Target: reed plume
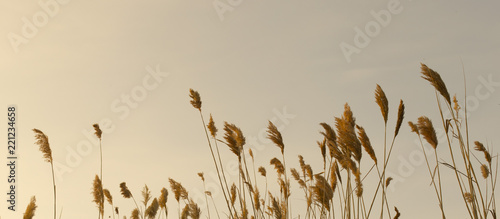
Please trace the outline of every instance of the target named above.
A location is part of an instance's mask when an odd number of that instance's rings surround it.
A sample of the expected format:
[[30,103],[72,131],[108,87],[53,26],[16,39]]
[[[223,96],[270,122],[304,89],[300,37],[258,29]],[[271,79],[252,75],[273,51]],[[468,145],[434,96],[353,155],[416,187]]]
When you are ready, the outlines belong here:
[[321,206],[329,211],[330,211],[330,201],[333,197],[333,193],[332,189],[325,178],[321,175],[317,174],[319,175],[315,175],[315,180],[316,182],[314,186],[312,186],[313,196],[314,194],[314,200]]
[[236,125],[225,122],[224,127],[225,134],[224,137],[228,146],[233,153],[237,156],[239,161],[241,161],[241,155],[243,147],[245,143],[245,138],[240,128],[239,129]]
[[136,208],[132,211],[131,216],[130,218],[133,219],[139,219],[139,212],[138,208]]
[[34,217],[37,206],[36,204],[36,200],[35,196],[32,196],[30,202],[27,207],[23,216],[23,219],[32,219]]
[[113,205],[113,200],[112,196],[109,191],[108,189],[104,189],[103,191],[106,198],[106,199],[110,205]]
[[166,188],[162,188],[161,190],[161,194],[158,200],[160,208],[165,210],[165,214],[168,219],[168,209],[166,204],[168,199],[168,190]]
[[474,142],[475,146],[475,150],[479,151],[484,153],[485,158],[488,163],[491,164],[492,158],[490,154],[486,149],[482,143],[478,141],[476,141]]
[[481,165],[481,172],[484,179],[488,178],[489,174],[490,173],[487,165],[486,164],[482,164],[484,165]]
[[362,155],[362,149],[361,143],[358,139],[355,132],[355,119],[351,110],[350,106],[346,103],[344,106],[344,113],[341,118],[335,117],[337,132],[338,136],[337,137],[337,142],[338,146],[344,150],[345,152],[349,152],[355,159],[359,163],[361,159]]
[[93,183],[93,187],[92,191],[93,197],[93,202],[95,202],[98,208],[99,213],[101,218],[105,217],[104,216],[104,204],[103,199],[104,201],[104,196],[102,186],[101,180],[100,180],[98,175],[96,175],[94,180]]
[[426,80],[431,83],[431,84],[445,99],[450,106],[451,104],[451,99],[445,84],[440,75],[436,72],[425,65],[426,64],[421,63],[421,74],[423,74],[422,78]]
[[[114,206],[113,203],[113,199],[111,194],[109,190],[108,189],[104,189],[103,191],[104,195],[106,198],[106,199],[111,206],[112,208],[112,213],[113,211]],[[114,215],[113,213],[113,218],[115,218]],[[115,210],[117,211],[117,207]],[[102,184],[102,181],[101,182]]]
[[191,98],[190,104],[191,103],[193,107],[201,111],[201,109],[202,103],[201,98],[198,92],[193,90],[194,89],[190,89],[190,95],[189,95]]
[[281,161],[275,157],[276,158],[271,159],[270,164],[274,166],[279,176],[283,175],[285,173],[285,169]]
[[392,177],[388,177],[386,180],[385,185],[387,188],[390,184],[390,182],[394,179]]
[[398,109],[398,114],[394,137],[396,137],[398,134],[401,126],[404,119],[405,110],[405,106],[402,100],[400,100],[400,103]]
[[236,200],[237,194],[237,188],[235,184],[233,183],[230,190],[230,195],[231,205],[234,206]]
[[215,123],[211,114],[210,113],[210,117],[209,124],[207,126],[208,130],[209,129],[211,136],[215,138],[216,136],[217,131],[218,131],[215,125]]
[[[120,188],[122,196],[127,199],[129,198],[133,198],[131,199],[133,200],[135,205],[136,205],[136,209],[139,213],[139,208],[135,199],[131,192],[128,188],[125,182],[121,182],[123,183],[120,183]],[[139,217],[138,215],[137,217]]]
[[146,209],[145,214],[149,219],[154,219],[157,213],[159,208],[159,204],[157,198],[154,198],[152,202],[148,208]]
[[284,152],[284,145],[283,141],[282,136],[277,127],[270,121],[268,121],[268,128],[267,132],[268,136],[267,136],[274,144],[280,148],[282,155]]
[[45,161],[50,163],[52,172],[53,192],[53,206],[54,204],[53,215],[54,219],[56,219],[57,199],[56,192],[56,188],[54,172],[52,153],[49,142],[48,137],[48,136],[38,129],[32,129],[35,133],[35,138],[36,140],[35,144],[39,145],[39,149],[42,153],[45,160]]
[[376,102],[379,106],[384,120],[385,124],[387,124],[388,116],[389,111],[388,100],[385,94],[380,85],[377,84],[375,91],[375,100]]
[[363,127],[356,125],[356,127],[358,130],[358,137],[362,145],[365,150],[369,155],[371,157],[375,164],[377,164],[377,158],[375,154],[374,150],[366,133]]
[[190,198],[187,206],[189,206],[188,209],[188,215],[193,219],[199,219],[201,215],[201,210],[195,202],[191,199]]
[[120,182],[120,187],[122,196],[125,198],[131,198],[132,196],[132,194],[126,185],[125,181],[124,183],[123,181],[121,184]]
[[258,171],[262,176],[266,177],[266,169],[264,167],[260,166],[258,169]]
[[438,141],[435,130],[430,119],[424,116],[418,118],[418,128],[419,132],[430,145],[435,149],[437,148],[438,142]]
[[143,199],[142,203],[144,204],[144,213],[143,218],[145,218],[147,213],[145,210],[147,209],[147,205],[149,201],[151,198],[151,193],[147,185],[145,185],[142,191],[142,195]]
[[410,120],[408,123],[411,129],[411,131],[419,135],[420,135],[418,128],[419,127],[412,122]]

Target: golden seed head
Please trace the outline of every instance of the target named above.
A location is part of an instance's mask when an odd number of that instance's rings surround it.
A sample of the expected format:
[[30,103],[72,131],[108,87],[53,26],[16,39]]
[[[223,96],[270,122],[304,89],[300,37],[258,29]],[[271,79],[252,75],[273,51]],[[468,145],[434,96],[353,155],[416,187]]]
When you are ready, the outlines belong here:
[[161,208],[165,208],[166,206],[166,205],[168,198],[168,190],[166,188],[162,188],[161,190],[161,194],[158,201]]
[[451,99],[445,84],[441,77],[438,73],[431,69],[426,66],[425,64],[421,63],[421,74],[423,74],[422,78],[423,78],[429,82],[430,82],[433,87],[443,96],[449,105],[451,105]]
[[395,130],[395,135],[393,136],[397,136],[399,132],[401,125],[404,119],[405,110],[405,106],[402,100],[400,100],[400,104],[398,110],[398,117]]
[[488,178],[489,174],[490,174],[488,166],[486,164],[482,164],[484,165],[481,165],[481,171],[483,178],[486,178],[484,179]]
[[35,196],[32,196],[30,202],[27,207],[24,214],[23,219],[32,219],[34,217],[37,206],[36,204],[36,200]]
[[379,106],[385,123],[387,123],[389,110],[388,104],[388,100],[384,92],[380,86],[380,85],[377,84],[375,91],[375,100],[376,102]]
[[93,124],[93,126],[95,130],[95,134],[100,140],[102,136],[102,132],[98,124]]
[[126,185],[125,181],[124,183],[123,181],[121,184],[120,182],[121,193],[124,198],[131,198],[132,196],[132,194]]
[[418,118],[418,124],[419,132],[430,145],[435,149],[437,148],[438,142],[437,136],[434,128],[430,119],[424,116]]
[[209,130],[211,135],[215,138],[216,136],[217,131],[218,131],[215,125],[214,121],[212,117],[212,115],[210,115],[210,117],[209,124],[207,126]]
[[192,89],[190,89],[190,95],[189,95],[191,98],[190,104],[191,103],[193,107],[201,111],[202,102],[201,99],[200,94]]
[[268,123],[268,129],[267,131],[268,135],[267,137],[281,149],[281,152],[283,155],[284,151],[284,145],[283,141],[282,136],[277,127],[270,121]]
[[37,129],[33,129],[33,130],[35,133],[35,137],[36,141],[35,144],[39,145],[39,150],[41,151],[46,162],[52,163],[52,152],[49,143],[48,137],[41,131]]

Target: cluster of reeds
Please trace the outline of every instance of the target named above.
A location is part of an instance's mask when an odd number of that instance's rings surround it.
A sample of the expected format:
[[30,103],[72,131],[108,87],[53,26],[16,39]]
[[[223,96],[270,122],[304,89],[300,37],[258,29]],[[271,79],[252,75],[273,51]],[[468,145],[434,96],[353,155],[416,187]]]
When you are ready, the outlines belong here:
[[[245,138],[240,128],[233,124],[224,121],[224,134],[221,140],[217,134],[217,130],[212,115],[207,126],[203,117],[201,96],[197,91],[190,89],[190,96],[193,107],[199,111],[214,165],[218,176],[219,184],[227,205],[228,217],[233,218],[292,218],[291,211],[292,207],[289,198],[291,194],[290,180],[288,171],[304,192],[307,207],[304,216],[308,218],[336,218],[368,218],[376,201],[376,196],[380,194],[381,210],[379,215],[383,218],[386,213],[390,217],[391,213],[385,192],[385,188],[389,183],[391,178],[385,178],[386,169],[393,147],[404,117],[404,103],[400,101],[394,134],[390,147],[384,142],[384,150],[383,163],[379,165],[376,155],[364,128],[357,124],[349,105],[345,104],[343,115],[335,118],[335,130],[327,123],[319,124],[325,130],[321,132],[323,139],[318,143],[323,161],[323,169],[315,173],[309,164],[306,164],[303,157],[299,155],[300,171],[294,168],[287,169],[285,155],[285,146],[282,134],[272,122],[268,121],[267,136],[279,149],[281,156],[272,158],[269,163],[276,169],[279,194],[267,190],[267,173],[265,168],[260,166],[257,171],[265,178],[266,184],[265,189],[259,188],[255,171],[254,156],[251,149],[245,150]],[[224,166],[219,151],[218,143],[225,144],[228,148],[237,158],[239,171],[238,181],[231,184],[225,174]],[[363,180],[374,168],[377,172],[379,180],[376,190],[371,199],[365,200],[363,191]],[[389,107],[387,98],[381,87],[377,85],[375,93],[375,99],[381,110],[386,131],[389,112]],[[361,164],[363,148],[370,157],[373,163],[372,167],[363,175],[361,169]],[[253,174],[249,174],[247,161],[246,150],[252,161]],[[400,213],[396,210],[395,218],[399,217]],[[260,197],[263,190],[264,197]],[[327,157],[327,148],[330,153]],[[334,201],[336,195],[338,202]]]
[[[136,208],[133,209],[129,218],[132,219],[153,219],[157,216],[162,219],[162,212],[166,213],[165,214],[165,218],[168,218],[168,210],[166,205],[168,198],[168,191],[166,188],[162,188],[158,198],[155,197],[151,202],[152,197],[151,192],[147,185],[144,186],[141,194],[143,199],[142,201],[143,207],[138,205],[132,193],[127,186],[125,182],[121,182],[119,186],[120,186],[121,195],[127,199],[131,198],[135,204]],[[119,213],[118,208],[114,208],[117,215]]]
[[[321,138],[317,143],[323,163],[322,168],[315,171],[305,160],[303,156],[298,155],[299,168],[287,168],[284,139],[280,131],[273,122],[269,121],[267,128],[267,138],[277,147],[279,155],[271,159],[269,163],[276,171],[278,191],[268,190],[268,175],[265,166],[256,167],[252,149],[246,149],[246,140],[241,129],[234,124],[225,121],[222,129],[224,133],[220,135],[211,114],[207,125],[203,116],[201,96],[198,92],[190,89],[191,104],[199,113],[218,180],[225,202],[226,209],[223,213],[230,219],[249,218],[269,218],[284,219],[295,218],[292,214],[293,207],[290,198],[292,194],[291,178],[299,186],[292,191],[303,191],[305,203],[305,212],[294,213],[307,218],[368,218],[372,217],[389,218],[399,218],[401,214],[397,208],[391,205],[387,197],[387,188],[393,178],[387,175],[387,168],[395,142],[404,119],[405,104],[400,100],[393,134],[388,135],[389,101],[381,87],[377,85],[375,91],[375,101],[380,109],[384,125],[384,142],[373,146],[365,130],[356,120],[350,106],[346,103],[342,114],[334,119],[334,126],[325,122],[319,124],[322,129]],[[417,122],[408,122],[412,132],[418,136],[425,159],[432,186],[435,191],[442,218],[446,218],[442,186],[445,182],[441,177],[441,172],[446,170],[454,173],[467,212],[470,217],[476,219],[496,218],[496,208],[495,191],[498,168],[498,158],[494,165],[491,149],[478,141],[470,144],[466,106],[463,112],[456,97],[451,98],[444,82],[438,73],[422,64],[421,68],[424,79],[430,82],[436,91],[436,98],[449,156],[443,157],[438,153],[446,153],[439,146],[439,141],[431,119],[424,116],[418,118]],[[162,188],[158,197],[154,199],[147,185],[142,190],[142,206],[138,204],[124,181],[119,185],[122,198],[134,200],[135,208],[131,211],[130,219],[143,219],[168,218],[167,202],[169,193],[167,188]],[[102,132],[98,124],[94,124],[95,134],[100,142],[100,174],[94,177],[92,189],[93,201],[98,207],[98,218],[105,218],[105,200],[111,207],[112,218],[120,218],[119,208],[115,205],[110,191],[103,186]],[[199,219],[202,215],[201,209],[189,196],[188,191],[178,182],[169,178],[170,187],[178,206],[178,217],[183,219],[188,218]],[[40,130],[34,129],[36,142],[45,160],[52,165],[54,218],[56,218],[56,190],[52,154],[47,136]],[[227,175],[219,149],[219,144],[225,145],[238,161],[238,178],[233,183]],[[206,190],[204,173],[197,173],[204,185],[207,217],[211,219],[209,197],[218,218],[221,216],[211,192]],[[366,194],[364,180],[371,173],[378,181],[373,193]],[[37,207],[34,195],[24,214],[24,219],[33,219]],[[432,147],[434,155],[428,154],[423,139]],[[375,149],[383,150],[383,154],[376,156]],[[265,185],[258,186],[258,181],[265,181]],[[362,171],[362,160],[365,167],[372,167]],[[365,152],[370,159],[362,159]],[[375,206],[380,206],[380,210],[375,210]]]
[[[447,182],[442,181],[440,167],[446,167],[446,170],[450,170],[454,173],[467,213],[470,217],[475,219],[479,218],[484,219],[491,215],[491,218],[496,218],[496,212],[495,191],[498,167],[498,158],[494,166],[492,163],[491,149],[486,148],[481,142],[475,140],[473,149],[469,135],[468,118],[467,105],[462,109],[455,95],[452,100],[445,83],[439,74],[424,64],[421,64],[421,69],[422,77],[429,82],[435,89],[435,95],[441,122],[444,132],[445,141],[444,145],[448,145],[448,150],[444,149],[438,148],[439,143],[436,131],[431,121],[428,117],[424,116],[419,117],[416,123],[409,122],[412,131],[418,135],[425,158],[432,185],[433,185],[442,215],[442,219],[446,217],[443,198],[443,189],[442,184]],[[427,155],[422,138],[434,149],[434,160],[429,161],[428,157],[432,157],[432,155]],[[437,153],[449,153],[449,159],[452,161],[439,161],[446,159]],[[479,158],[475,153],[484,154],[484,159]],[[467,102],[466,97],[464,102]]]

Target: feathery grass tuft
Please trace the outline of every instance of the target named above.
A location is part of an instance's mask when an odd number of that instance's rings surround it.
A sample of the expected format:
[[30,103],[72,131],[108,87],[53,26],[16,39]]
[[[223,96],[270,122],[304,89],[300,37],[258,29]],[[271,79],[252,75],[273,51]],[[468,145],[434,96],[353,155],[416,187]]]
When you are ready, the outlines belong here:
[[218,131],[215,125],[215,123],[211,114],[210,113],[210,117],[209,124],[207,126],[208,130],[209,129],[211,136],[215,138],[216,136],[217,131]]
[[124,183],[123,181],[121,184],[120,182],[120,187],[122,196],[125,198],[131,198],[132,196],[132,194],[126,185],[125,181]]
[[395,131],[395,135],[393,136],[397,136],[399,132],[401,125],[404,119],[405,110],[405,106],[402,100],[400,100],[400,102],[398,110],[398,114],[396,126]]
[[421,73],[424,75],[421,77],[430,82],[433,87],[444,97],[447,102],[447,103],[451,105],[451,99],[445,84],[440,75],[436,72],[425,65],[426,64],[421,63]]
[[490,173],[487,165],[486,164],[482,164],[484,165],[481,165],[481,172],[484,179],[488,178],[488,177]]
[[150,219],[154,219],[157,213],[159,208],[159,204],[157,198],[154,198],[152,202],[148,208],[147,208],[145,212],[146,216]]
[[268,131],[267,129],[268,137],[267,135],[268,139],[269,139],[281,149],[281,152],[283,155],[284,151],[284,145],[281,133],[279,131],[275,125],[270,121],[268,121]]
[[437,148],[438,142],[438,141],[435,130],[430,119],[427,117],[423,116],[418,118],[418,128],[419,132],[430,145],[435,149]]
[[104,197],[101,180],[100,179],[98,175],[96,175],[94,180],[93,183],[93,187],[92,191],[93,197],[93,202],[95,202],[98,208],[98,209],[101,216],[102,218],[104,214],[104,202],[103,204]]
[[33,129],[33,130],[35,133],[36,144],[39,145],[39,150],[41,151],[46,162],[52,163],[52,152],[49,143],[48,137],[41,131],[37,129]]
[[362,145],[365,150],[376,164],[377,164],[377,159],[374,150],[366,133],[363,127],[356,125],[356,127],[358,130],[358,137]]
[[35,196],[32,196],[30,202],[27,207],[23,216],[23,219],[32,219],[34,217],[37,206],[36,204],[36,200]]
[[98,124],[93,124],[94,130],[95,130],[95,134],[100,140],[102,136],[102,131],[99,126]]
[[388,104],[388,100],[385,94],[380,85],[377,84],[375,91],[375,98],[376,102],[379,106],[384,119],[384,121],[387,125],[389,109]]
[[190,96],[192,100],[190,102],[194,108],[195,108],[201,111],[201,109],[202,103],[201,98],[198,92],[193,90],[194,89],[190,89]]

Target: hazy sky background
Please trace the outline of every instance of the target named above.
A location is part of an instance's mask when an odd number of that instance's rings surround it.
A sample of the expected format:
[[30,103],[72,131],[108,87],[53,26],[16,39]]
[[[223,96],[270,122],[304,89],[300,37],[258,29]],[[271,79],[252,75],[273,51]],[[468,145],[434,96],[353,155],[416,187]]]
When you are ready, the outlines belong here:
[[[257,166],[263,166],[271,173],[275,174],[268,160],[280,154],[279,149],[261,137],[269,119],[282,126],[288,167],[298,167],[297,155],[302,154],[318,173],[322,168],[320,151],[315,141],[321,140],[319,123],[327,122],[333,126],[334,116],[340,116],[346,101],[350,104],[358,123],[365,127],[378,156],[382,156],[383,136],[383,121],[373,96],[376,84],[380,84],[388,96],[390,105],[389,134],[393,131],[399,100],[403,99],[406,106],[405,120],[388,167],[395,180],[388,196],[391,207],[396,205],[406,218],[438,218],[440,213],[425,165],[406,165],[420,149],[407,125],[407,121],[415,121],[420,115],[427,115],[440,127],[434,92],[430,85],[420,77],[420,61],[441,74],[452,94],[456,93],[462,105],[464,96],[462,62],[466,73],[470,115],[471,140],[478,140],[498,150],[500,76],[498,72],[500,37],[498,2],[450,1],[399,1],[398,14],[392,14],[390,19],[360,52],[352,54],[349,63],[340,46],[342,42],[355,46],[356,27],[364,31],[366,25],[377,21],[371,13],[387,10],[389,1],[243,1],[232,6],[224,0],[219,0],[233,9],[220,16],[211,1],[66,1],[50,7],[53,16],[48,15],[37,1],[0,1],[0,73],[0,90],[4,113],[9,104],[18,105],[18,204],[16,213],[8,211],[3,200],[0,210],[1,218],[20,218],[32,195],[37,197],[36,218],[52,218],[52,182],[49,164],[43,160],[30,129],[37,128],[49,135],[54,161],[64,165],[69,154],[87,141],[85,133],[93,132],[91,124],[111,120],[113,130],[103,134],[104,186],[110,190],[122,214],[129,216],[135,205],[120,195],[119,184],[125,181],[137,199],[144,184],[148,185],[154,197],[159,197],[161,187],[169,188],[168,177],[181,182],[198,202],[203,188],[197,173],[202,172],[209,176],[214,170],[198,112],[189,103],[188,92],[190,88],[200,91],[205,119],[211,112],[220,131],[224,121],[234,123],[242,129],[248,141],[256,139],[252,146],[265,145],[262,150],[254,150]],[[99,149],[94,148],[56,181],[58,194],[58,211],[63,210],[62,218],[96,218],[97,209],[92,201],[91,189],[94,176],[99,173]],[[451,170],[443,168],[445,209],[450,218],[466,218],[463,202],[457,198],[456,182]],[[296,183],[292,182],[293,217],[303,216],[304,198]],[[158,86],[148,89],[143,99],[136,99],[132,108],[122,102],[122,97],[144,89],[143,80]],[[7,191],[7,168],[3,164],[0,169],[0,191]],[[177,205],[171,193],[168,202],[170,218],[177,218]],[[150,80],[149,68],[169,75],[158,81]],[[220,212],[224,211],[223,195],[210,187],[213,192]],[[27,21],[32,24],[34,14],[39,20],[35,32],[23,30]],[[377,184],[366,181],[364,197],[370,197]],[[223,159],[227,162],[236,158],[222,146]],[[10,40],[15,35],[27,38],[18,46]],[[481,81],[489,78],[497,83],[486,88]],[[206,176],[209,185],[216,183],[215,178]],[[5,162],[6,152],[3,148],[0,158]],[[271,174],[268,182],[274,185],[275,177]],[[288,114],[288,119],[280,119],[280,114]],[[440,148],[443,154],[447,152],[443,143]],[[2,142],[6,142],[6,134],[2,134]],[[106,204],[107,214],[112,208]]]

